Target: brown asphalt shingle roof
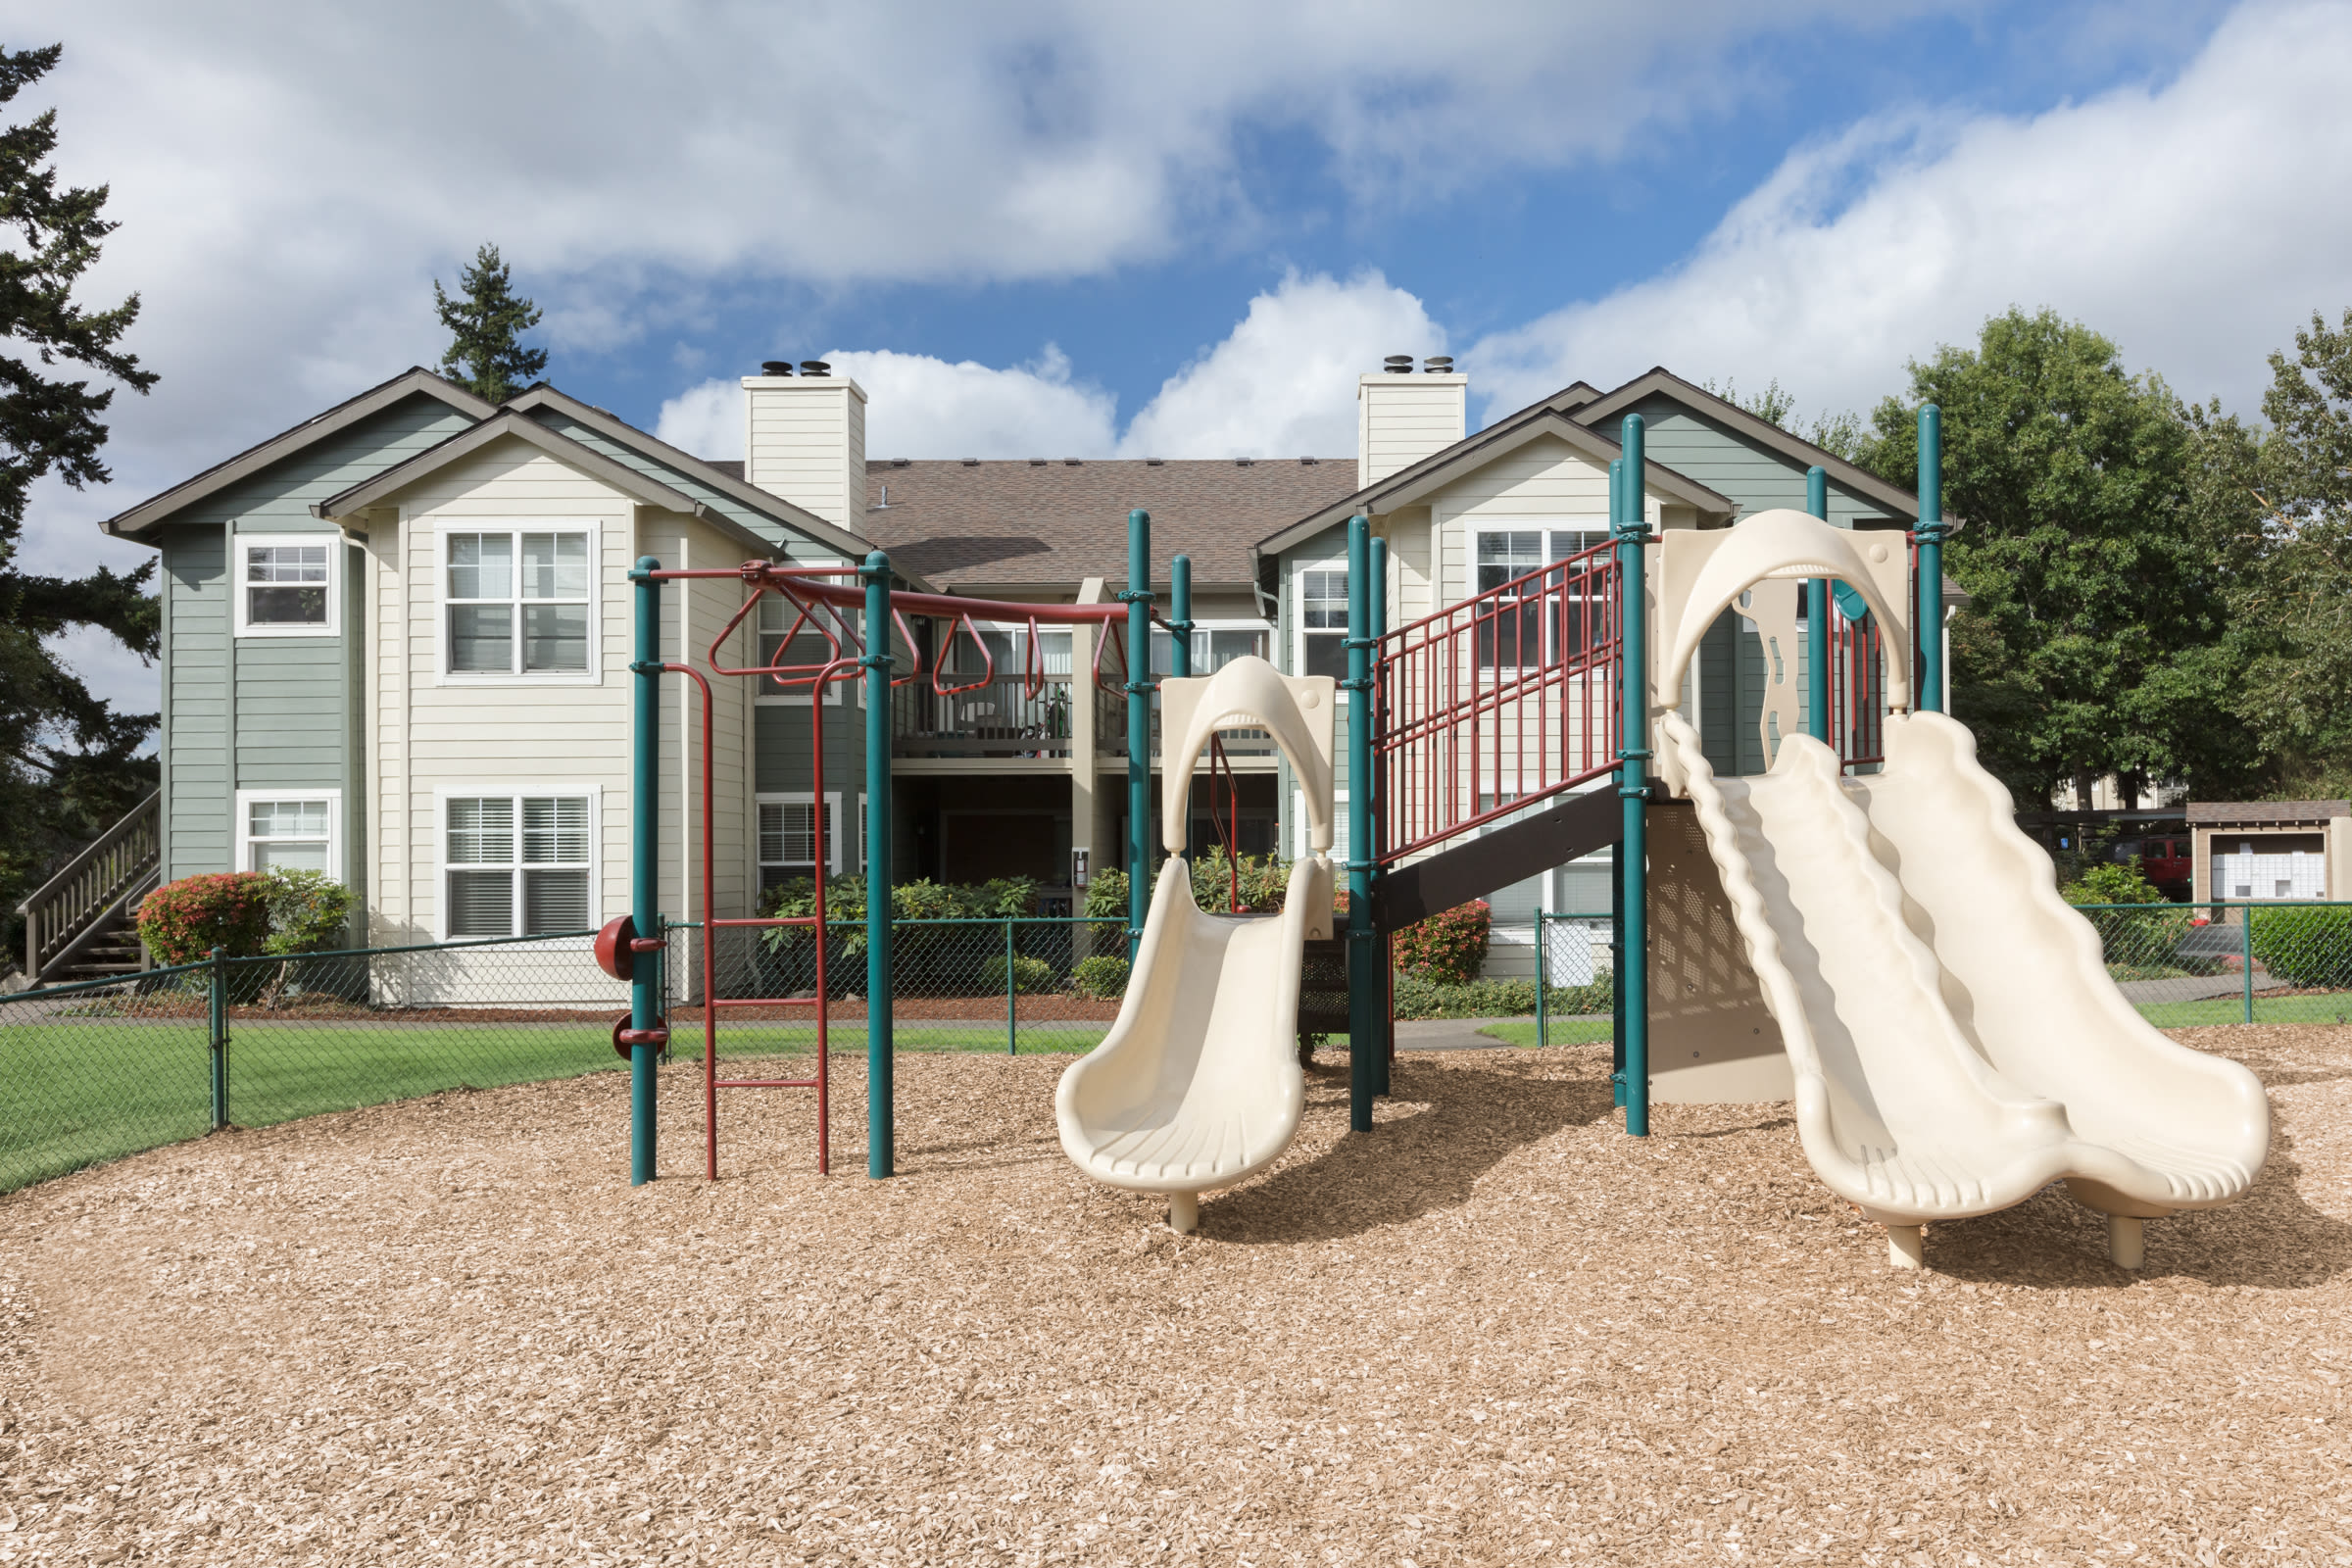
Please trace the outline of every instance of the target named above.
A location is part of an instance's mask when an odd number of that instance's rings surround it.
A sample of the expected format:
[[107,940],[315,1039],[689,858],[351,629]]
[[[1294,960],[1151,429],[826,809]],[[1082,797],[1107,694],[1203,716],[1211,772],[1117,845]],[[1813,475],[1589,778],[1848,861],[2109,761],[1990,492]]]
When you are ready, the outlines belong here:
[[[1163,580],[1173,555],[1190,555],[1196,583],[1239,584],[1251,580],[1250,547],[1258,540],[1356,490],[1353,457],[1314,460],[1143,460],[1025,461],[868,461],[867,510],[858,530],[891,554],[894,564],[943,586],[1030,583],[1068,584],[1101,575],[1116,587],[1126,578],[1126,513],[1139,506],[1152,514],[1152,553],[1156,580]],[[741,464],[712,463],[713,467],[740,473]]]
[[2190,802],[2186,809],[2186,821],[2193,824],[2248,824],[2278,822],[2310,822],[2352,814],[2352,802],[2331,801]]

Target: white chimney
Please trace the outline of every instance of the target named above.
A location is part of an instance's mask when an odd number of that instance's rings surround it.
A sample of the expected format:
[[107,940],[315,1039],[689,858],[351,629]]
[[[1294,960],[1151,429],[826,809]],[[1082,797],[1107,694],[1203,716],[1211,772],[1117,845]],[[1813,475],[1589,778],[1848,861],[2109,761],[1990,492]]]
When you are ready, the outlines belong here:
[[1465,438],[1467,375],[1451,372],[1449,360],[1428,362],[1437,367],[1427,373],[1412,373],[1410,360],[1398,355],[1389,362],[1402,368],[1359,377],[1358,489],[1370,486]]
[[853,532],[864,533],[866,503],[864,424],[867,395],[852,378],[822,374],[745,376],[747,431],[745,479]]

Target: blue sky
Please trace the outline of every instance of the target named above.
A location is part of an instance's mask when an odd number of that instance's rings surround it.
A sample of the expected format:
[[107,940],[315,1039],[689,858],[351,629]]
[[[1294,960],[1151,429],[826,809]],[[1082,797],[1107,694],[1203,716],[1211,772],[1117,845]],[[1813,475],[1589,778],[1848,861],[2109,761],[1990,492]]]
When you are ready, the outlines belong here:
[[[2014,303],[2087,319],[2184,393],[2249,410],[2297,323],[2352,305],[2352,5],[2336,0],[2022,6],[1948,0],[1687,0],[1673,7],[1384,0],[1199,0],[1178,9],[1015,0],[984,6],[424,0],[399,7],[0,0],[11,39],[66,42],[67,63],[20,108],[58,107],[66,174],[113,185],[114,235],[89,296],[144,296],[132,346],[163,382],[119,410],[105,491],[43,490],[24,546],[36,568],[146,555],[94,534],[100,519],[440,350],[430,287],[494,239],[543,307],[556,382],[710,457],[740,441],[739,376],[769,356],[834,356],[869,389],[874,456],[1346,455],[1353,445],[1353,378],[1387,352],[1451,352],[1471,377],[1474,418],[1518,406],[1577,377],[1606,385],[1661,362],[1695,379],[1781,380],[1805,414],[1868,406],[1902,385],[1902,367]],[[150,702],[154,675],[98,638],[72,650],[106,689]]]

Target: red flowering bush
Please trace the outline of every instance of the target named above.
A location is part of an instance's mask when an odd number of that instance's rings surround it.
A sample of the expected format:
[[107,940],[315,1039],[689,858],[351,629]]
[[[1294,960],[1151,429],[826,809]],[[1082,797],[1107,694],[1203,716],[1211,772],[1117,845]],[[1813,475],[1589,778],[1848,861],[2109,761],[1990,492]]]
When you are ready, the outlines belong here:
[[1397,932],[1394,940],[1394,958],[1400,969],[1442,984],[1462,984],[1477,978],[1489,952],[1492,907],[1481,899],[1442,911]]
[[256,871],[194,875],[157,888],[143,900],[136,917],[138,935],[159,963],[169,966],[202,961],[216,946],[236,957],[263,954],[270,932],[271,877]]

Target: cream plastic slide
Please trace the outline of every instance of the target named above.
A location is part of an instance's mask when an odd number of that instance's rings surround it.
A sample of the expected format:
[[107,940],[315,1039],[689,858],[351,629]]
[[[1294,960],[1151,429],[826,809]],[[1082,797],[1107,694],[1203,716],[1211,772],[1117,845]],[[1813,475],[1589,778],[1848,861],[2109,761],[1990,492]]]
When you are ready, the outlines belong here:
[[1160,873],[1118,1017],[1102,1043],[1063,1073],[1054,1100],[1061,1146],[1081,1170],[1111,1186],[1169,1195],[1169,1224],[1182,1233],[1196,1228],[1200,1194],[1237,1184],[1278,1158],[1295,1135],[1304,1100],[1296,1027],[1303,941],[1331,935],[1333,890],[1333,679],[1284,676],[1263,660],[1244,657],[1207,677],[1162,681],[1162,734],[1184,742],[1164,751],[1162,841],[1173,857],[1184,853],[1192,772],[1216,730],[1242,727],[1267,730],[1290,761],[1304,797],[1314,854],[1296,863],[1279,916],[1230,916],[1199,909],[1184,860],[1171,858]]
[[2097,932],[2059,898],[2049,858],[2016,827],[2007,790],[1977,763],[1972,734],[1940,713],[1889,713],[1883,772],[1845,779],[1831,749],[1802,733],[1783,740],[1767,774],[1716,779],[1688,721],[1668,710],[1658,724],[1666,782],[1693,801],[1753,966],[1792,1062],[1800,1141],[1822,1181],[1888,1230],[1891,1262],[1918,1265],[1921,1223],[1997,1211],[2061,1179],[2080,1201],[2106,1215],[2115,1261],[2139,1266],[2142,1219],[2230,1201],[2247,1190],[2268,1153],[2270,1108],[2258,1079],[2241,1065],[2177,1045],[2142,1020],[2106,972]]

